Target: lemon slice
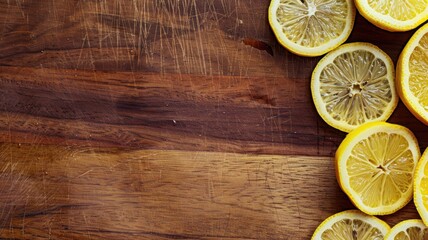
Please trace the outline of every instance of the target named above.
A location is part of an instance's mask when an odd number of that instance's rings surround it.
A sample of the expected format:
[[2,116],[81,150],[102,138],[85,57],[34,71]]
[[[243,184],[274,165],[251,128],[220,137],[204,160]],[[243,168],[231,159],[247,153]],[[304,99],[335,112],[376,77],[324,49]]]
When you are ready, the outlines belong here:
[[268,15],[270,25],[279,42],[290,51],[301,56],[320,56],[337,47],[347,40],[352,30],[356,12],[354,4],[352,0],[272,0],[270,4]]
[[428,226],[428,163],[428,147],[419,161],[415,174],[414,189],[414,202],[418,212],[422,219],[424,223]]
[[426,24],[418,30],[410,39],[400,55],[397,65],[397,90],[400,97],[406,106],[413,114],[417,118],[425,124],[428,125],[428,79],[427,75],[428,71],[428,24]]
[[422,221],[418,219],[413,219],[409,220],[406,220],[399,223],[392,228],[385,237],[385,240],[425,240],[424,236],[425,236],[426,227]]
[[311,239],[314,240],[343,240],[347,239],[370,240],[383,240],[390,228],[386,223],[376,217],[367,215],[359,211],[355,210],[348,210],[336,214],[331,216],[322,222],[315,231]]
[[413,191],[413,179],[414,173],[420,154],[419,148],[417,140],[411,131],[403,126],[382,122],[375,122],[365,124],[348,134],[338,148],[335,157],[336,163],[337,179],[340,186],[357,208],[366,213],[372,215],[384,215],[393,213],[400,209],[404,206],[411,200]]
[[321,59],[315,68],[312,75],[311,85],[312,97],[316,108],[319,114],[327,123],[333,127],[343,131],[348,132],[367,122],[382,121],[386,121],[390,116],[396,107],[398,102],[398,96],[395,89],[395,77],[394,64],[388,55],[373,44],[357,42],[343,45],[331,52]]
[[398,31],[407,31],[415,28],[428,19],[428,0],[375,0],[355,0],[356,6],[361,15],[377,27],[393,32]]

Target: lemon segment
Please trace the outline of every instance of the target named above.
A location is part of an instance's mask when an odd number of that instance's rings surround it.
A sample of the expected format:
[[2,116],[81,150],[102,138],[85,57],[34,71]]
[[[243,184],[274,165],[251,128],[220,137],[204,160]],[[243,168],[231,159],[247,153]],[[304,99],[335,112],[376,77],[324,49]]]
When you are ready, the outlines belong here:
[[425,240],[426,231],[427,227],[424,224],[420,219],[412,219],[410,220],[406,220],[399,223],[392,228],[385,237],[385,240]]
[[341,45],[349,36],[352,30],[354,22],[356,9],[352,0],[272,0],[268,12],[268,17],[270,25],[278,41],[286,48],[293,53],[303,56],[320,56]]
[[398,102],[398,96],[395,89],[395,74],[394,65],[389,56],[376,46],[368,43],[357,42],[353,43],[345,44],[332,51],[319,61],[312,74],[311,85],[312,98],[318,113],[326,123],[333,127],[346,132],[350,132],[357,127],[367,122],[382,121],[386,121],[390,116],[396,107]]
[[428,163],[428,148],[427,148],[419,161],[416,171],[415,175],[414,188],[414,201],[416,208],[424,223],[428,226]]
[[389,0],[355,0],[355,4],[360,14],[373,24],[379,28],[393,32],[402,31],[407,31],[415,28],[428,19],[428,0],[407,0],[403,1]]
[[415,170],[420,154],[418,143],[412,132],[408,129],[399,125],[382,122],[375,122],[365,124],[348,134],[337,150],[335,157],[336,163],[337,179],[340,186],[356,207],[367,214],[376,215],[385,215],[393,213],[405,206],[412,199],[414,174]]
[[348,210],[333,215],[328,218],[321,223],[317,228],[312,236],[311,240],[355,239],[366,240],[383,240],[390,228],[386,223],[376,217],[367,215],[357,210]]
[[400,97],[406,106],[412,113],[418,119],[425,124],[428,125],[428,78],[427,74],[428,70],[428,24],[426,24],[414,33],[408,42],[400,55],[397,65],[397,90]]

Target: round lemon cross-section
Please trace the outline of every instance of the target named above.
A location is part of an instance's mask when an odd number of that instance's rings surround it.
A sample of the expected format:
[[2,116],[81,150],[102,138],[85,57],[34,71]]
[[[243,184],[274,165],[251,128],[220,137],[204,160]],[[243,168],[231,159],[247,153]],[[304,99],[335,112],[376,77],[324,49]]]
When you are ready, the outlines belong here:
[[349,36],[352,30],[354,23],[356,9],[352,0],[272,0],[268,11],[268,17],[270,25],[274,33],[280,44],[293,53],[303,56],[319,56],[324,54],[341,45]]

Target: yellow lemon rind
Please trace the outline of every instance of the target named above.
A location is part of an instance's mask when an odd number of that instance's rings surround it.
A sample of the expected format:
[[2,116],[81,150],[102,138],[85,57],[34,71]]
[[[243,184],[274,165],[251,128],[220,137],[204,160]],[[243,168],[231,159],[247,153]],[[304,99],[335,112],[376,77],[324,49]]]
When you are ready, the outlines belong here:
[[365,214],[360,211],[356,210],[347,210],[335,214],[329,217],[322,222],[317,228],[314,232],[313,236],[312,236],[311,240],[322,240],[321,236],[324,231],[331,228],[333,224],[343,219],[358,219],[370,224],[374,227],[375,227],[381,231],[384,236],[389,232],[390,228],[390,226],[385,222],[376,217]]
[[320,90],[320,81],[319,81],[322,70],[336,58],[343,53],[358,50],[365,50],[370,52],[383,61],[387,68],[387,78],[391,87],[391,100],[388,105],[384,110],[383,114],[377,118],[371,119],[365,122],[375,122],[388,120],[397,106],[399,98],[395,88],[395,73],[394,64],[391,58],[386,53],[376,46],[372,44],[364,42],[356,42],[352,43],[348,43],[341,46],[330,52],[320,60],[313,71],[311,79],[311,91],[314,104],[318,113],[323,120],[329,125],[344,132],[350,132],[359,126],[355,125],[351,125],[344,121],[335,120],[326,110],[326,106],[322,100]]
[[416,168],[414,179],[414,203],[419,214],[423,222],[428,226],[428,210],[424,205],[423,200],[423,196],[420,190],[420,182],[425,175],[424,173],[424,169],[425,169],[428,162],[428,148],[427,148],[420,159]]
[[409,64],[409,60],[412,53],[414,49],[418,46],[419,42],[424,35],[428,32],[428,23],[427,23],[415,32],[406,45],[400,54],[399,59],[397,63],[396,80],[396,85],[398,94],[405,105],[416,118],[420,121],[426,125],[428,125],[428,112],[424,110],[422,106],[418,103],[418,99],[410,92],[408,80],[410,76]]
[[356,13],[356,9],[354,4],[352,0],[346,0],[349,6],[347,16],[347,23],[345,28],[341,35],[335,39],[331,41],[326,44],[316,47],[305,47],[295,43],[289,40],[282,31],[280,23],[276,19],[276,12],[279,6],[280,0],[272,0],[269,7],[268,12],[268,20],[271,27],[278,42],[290,52],[300,56],[309,57],[314,57],[323,55],[328,52],[336,48],[342,44],[347,40],[351,33],[354,25]]
[[401,32],[408,31],[414,29],[423,23],[428,19],[428,5],[424,12],[421,13],[416,17],[410,20],[404,21],[398,20],[388,15],[383,15],[377,12],[371,8],[366,0],[356,0],[355,3],[356,7],[361,15],[370,22],[377,27],[387,31],[394,32]]
[[385,237],[384,240],[395,240],[395,236],[401,232],[405,232],[408,228],[413,227],[418,227],[422,229],[425,229],[426,227],[422,220],[418,219],[410,219],[401,222],[392,227]]
[[370,215],[388,215],[394,213],[402,208],[412,200],[413,191],[413,187],[409,187],[409,190],[403,194],[403,198],[390,206],[371,207],[364,205],[360,199],[359,201],[359,194],[350,187],[349,180],[346,175],[341,173],[346,172],[346,163],[354,146],[363,139],[366,139],[373,134],[381,132],[394,133],[401,135],[409,142],[409,149],[412,153],[416,164],[420,157],[420,152],[418,142],[413,133],[407,128],[400,125],[383,122],[370,122],[363,125],[348,134],[339,146],[335,155],[336,173],[336,177],[339,185],[356,207],[363,212]]

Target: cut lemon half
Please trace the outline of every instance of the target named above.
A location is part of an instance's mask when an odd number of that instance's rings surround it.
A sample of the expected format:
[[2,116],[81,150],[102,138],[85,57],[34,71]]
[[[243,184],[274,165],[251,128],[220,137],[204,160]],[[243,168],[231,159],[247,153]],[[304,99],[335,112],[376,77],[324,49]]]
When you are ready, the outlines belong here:
[[419,219],[413,219],[409,220],[406,220],[399,223],[392,228],[385,237],[385,240],[423,240],[427,239],[425,237],[426,227],[423,222]]
[[336,214],[331,216],[322,222],[315,231],[311,239],[314,240],[336,240],[347,239],[370,240],[383,240],[385,236],[390,229],[389,225],[384,222],[376,217],[367,215],[357,210],[348,210]]
[[404,206],[411,200],[413,191],[413,178],[415,169],[420,156],[419,146],[417,140],[411,131],[403,126],[382,122],[375,122],[365,124],[348,134],[338,148],[335,157],[336,163],[337,179],[340,186],[357,208],[366,213],[372,215],[385,215],[393,213],[400,209]]
[[345,44],[332,51],[319,61],[313,72],[311,82],[311,87],[312,97],[316,108],[319,114],[327,124],[342,131],[348,132],[367,122],[382,121],[386,121],[390,116],[396,107],[398,102],[398,96],[395,89],[395,75],[394,64],[388,55],[374,45],[367,43],[358,42],[354,43]]
[[428,226],[428,147],[419,161],[416,171],[415,175],[414,188],[414,203],[420,216],[425,224]]
[[406,106],[412,113],[413,115],[425,124],[428,125],[428,75],[427,77],[428,69],[428,24],[426,24],[418,30],[410,39],[400,55],[397,65],[397,90],[402,100]]
[[337,47],[347,40],[352,30],[356,12],[354,4],[352,0],[272,0],[270,4],[268,15],[270,25],[276,37],[281,44],[290,51],[301,56],[320,56]]
[[415,28],[428,19],[428,0],[355,0],[356,6],[361,15],[377,27],[393,32],[398,31],[407,31]]

